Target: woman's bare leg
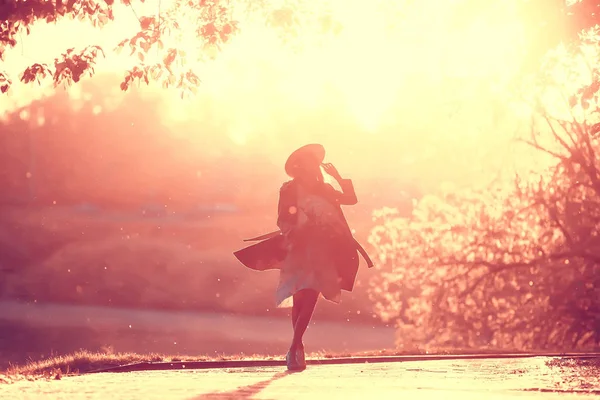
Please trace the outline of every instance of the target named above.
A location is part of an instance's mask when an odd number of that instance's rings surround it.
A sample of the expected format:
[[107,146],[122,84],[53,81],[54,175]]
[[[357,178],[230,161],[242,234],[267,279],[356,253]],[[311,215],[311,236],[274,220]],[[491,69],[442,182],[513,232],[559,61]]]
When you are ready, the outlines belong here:
[[302,301],[298,300],[296,294],[293,298],[293,304],[291,316],[292,324],[292,328],[294,328],[296,324],[300,310],[301,306],[301,302]]
[[[299,348],[303,347],[302,340],[305,332],[312,317],[318,298],[319,294],[317,291],[310,289],[305,289],[296,293],[293,299],[294,303],[292,311],[292,321],[295,317],[294,327],[294,335],[290,349],[294,351]],[[294,313],[294,308],[297,311]]]

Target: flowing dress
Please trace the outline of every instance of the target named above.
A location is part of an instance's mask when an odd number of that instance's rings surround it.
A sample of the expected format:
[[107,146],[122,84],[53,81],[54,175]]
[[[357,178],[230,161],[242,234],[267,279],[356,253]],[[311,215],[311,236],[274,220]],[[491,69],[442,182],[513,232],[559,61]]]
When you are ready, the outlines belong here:
[[359,252],[365,260],[369,268],[374,267],[372,262],[362,247],[354,238],[341,209],[341,205],[355,205],[357,200],[352,181],[344,178],[340,182],[341,192],[324,183],[312,187],[308,187],[295,180],[284,183],[280,191],[277,224],[280,230],[245,241],[259,241],[234,252],[234,256],[246,267],[256,271],[280,270],[279,283],[275,294],[277,307],[291,306],[293,295],[303,289],[312,289],[317,291],[330,301],[339,302],[342,290],[352,291],[359,266]]
[[303,289],[312,289],[322,294],[324,298],[336,303],[340,301],[342,289],[351,290],[356,276],[356,268],[350,278],[344,282],[345,270],[355,264],[358,268],[358,260],[351,231],[340,208],[340,204],[356,204],[356,196],[350,180],[344,180],[341,184],[343,192],[338,191],[328,184],[321,183],[313,187],[308,187],[297,181],[289,181],[281,188],[277,223],[284,237],[283,244],[287,254],[281,264],[279,283],[276,292],[276,302],[278,307],[288,307],[292,305],[292,298],[295,293]]

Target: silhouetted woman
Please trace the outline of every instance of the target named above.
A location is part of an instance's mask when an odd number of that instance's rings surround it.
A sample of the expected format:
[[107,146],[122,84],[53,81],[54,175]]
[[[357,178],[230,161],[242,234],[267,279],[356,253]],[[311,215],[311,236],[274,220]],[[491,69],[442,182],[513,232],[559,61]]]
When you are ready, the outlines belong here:
[[[319,295],[332,302],[339,303],[342,290],[352,291],[358,268],[358,252],[362,253],[370,268],[372,263],[362,248],[353,237],[340,206],[357,204],[357,199],[351,180],[343,179],[333,164],[322,164],[326,153],[322,145],[312,144],[300,148],[291,154],[285,165],[286,173],[294,179],[283,184],[280,190],[277,224],[280,230],[251,240],[266,240],[236,252],[236,257],[247,267],[257,270],[280,269],[279,285],[276,291],[276,300],[278,307],[292,306],[293,339],[286,357],[288,370],[302,370],[306,367],[303,336],[312,317]],[[340,184],[341,192],[324,182],[321,168]]]

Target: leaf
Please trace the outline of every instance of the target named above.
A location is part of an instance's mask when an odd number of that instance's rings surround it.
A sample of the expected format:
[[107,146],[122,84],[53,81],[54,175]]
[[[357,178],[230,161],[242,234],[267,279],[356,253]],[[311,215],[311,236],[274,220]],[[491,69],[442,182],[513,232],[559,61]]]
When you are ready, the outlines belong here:
[[171,49],[168,50],[168,54],[163,58],[163,63],[168,70],[170,70],[170,67],[173,62],[175,59],[177,52],[176,54],[176,50],[171,48]]
[[150,49],[151,45],[148,41],[142,41],[140,45],[140,47],[145,51],[143,52],[148,53],[149,49]]
[[584,110],[588,110],[590,106],[590,101],[586,99],[582,99],[581,101],[581,105]]
[[577,97],[575,96],[570,96],[569,99],[569,105],[571,108],[575,107],[578,101]]
[[142,30],[146,30],[150,28],[150,26],[154,21],[154,17],[142,17],[140,20],[140,25]]
[[120,46],[116,47],[113,51],[115,52],[115,54],[119,55],[121,54],[123,49],[124,49],[124,46]]
[[599,132],[600,134],[600,123],[596,123],[589,128],[591,137],[592,136],[594,136],[598,135]]
[[152,75],[151,75],[154,80],[158,80],[162,76],[163,72],[162,68],[158,67],[155,67],[152,72]]
[[106,16],[108,15],[101,13],[98,18],[99,23],[103,26],[107,24],[110,20],[109,16]]

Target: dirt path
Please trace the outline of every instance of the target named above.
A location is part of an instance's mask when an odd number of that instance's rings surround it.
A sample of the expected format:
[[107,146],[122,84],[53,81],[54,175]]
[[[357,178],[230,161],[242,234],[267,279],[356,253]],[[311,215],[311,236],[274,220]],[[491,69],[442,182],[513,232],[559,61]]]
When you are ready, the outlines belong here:
[[575,372],[565,374],[547,366],[543,357],[524,359],[432,361],[352,365],[314,366],[301,373],[287,374],[280,368],[250,368],[246,369],[151,372],[112,374],[96,374],[67,378],[57,381],[21,381],[13,384],[0,386],[0,398],[19,400],[60,399],[107,399],[115,400],[154,399],[192,400],[209,399],[353,399],[366,399],[370,397],[381,399],[478,399],[597,399],[596,395],[590,394],[588,390],[600,390],[598,379],[587,379],[587,393],[573,393],[579,388],[582,377],[578,377]]

